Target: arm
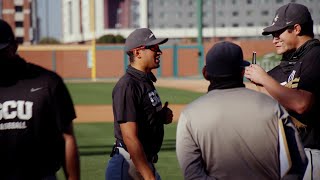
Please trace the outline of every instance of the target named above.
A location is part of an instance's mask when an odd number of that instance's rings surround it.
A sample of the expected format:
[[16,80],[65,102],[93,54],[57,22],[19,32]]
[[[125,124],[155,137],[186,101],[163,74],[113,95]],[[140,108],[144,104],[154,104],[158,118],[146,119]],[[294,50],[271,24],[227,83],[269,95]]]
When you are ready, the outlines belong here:
[[124,142],[125,143],[131,158],[137,170],[138,170],[145,180],[153,180],[156,178],[155,177],[151,169],[148,164],[147,159],[142,146],[137,136],[138,132],[137,124],[134,122],[125,122],[127,123],[122,123],[121,122],[120,127]]
[[176,150],[178,161],[182,170],[184,177],[184,179],[188,180],[189,179],[214,179],[213,177],[209,177],[206,173],[205,166],[203,163],[202,157],[201,155],[201,151],[195,142],[191,131],[192,131],[189,123],[188,122],[184,113],[181,113],[178,123],[177,127],[176,144]]
[[80,169],[79,156],[77,148],[76,140],[73,131],[73,127],[71,122],[69,126],[66,131],[66,132],[63,133],[63,136],[65,140],[65,156],[64,171],[66,179],[71,180],[79,180],[80,178]]
[[262,86],[249,82],[246,82],[244,83],[246,88],[256,91],[263,93],[269,96],[270,96],[270,95],[266,89]]
[[291,110],[297,113],[301,114],[305,112],[310,108],[313,103],[313,94],[305,90],[293,89],[282,86],[275,80],[264,71],[260,66],[256,65],[251,65],[248,67],[246,67],[245,73],[245,77],[249,79],[255,83],[260,84],[266,89],[266,91],[282,105],[289,110]]

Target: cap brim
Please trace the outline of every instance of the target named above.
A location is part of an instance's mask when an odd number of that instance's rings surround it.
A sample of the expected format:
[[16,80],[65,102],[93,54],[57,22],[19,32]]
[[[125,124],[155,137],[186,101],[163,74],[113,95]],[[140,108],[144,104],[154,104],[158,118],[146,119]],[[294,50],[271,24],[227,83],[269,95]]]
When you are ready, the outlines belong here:
[[[235,75],[233,74],[225,74],[219,75],[210,73],[209,69],[208,71],[208,66],[205,66],[206,70],[206,73],[211,77],[229,77]],[[243,60],[240,65],[241,68],[243,68],[250,65],[250,62],[246,61],[248,60]]]
[[248,60],[243,60],[241,64],[241,67],[245,67],[250,65],[250,62],[246,61]]
[[263,29],[262,35],[268,35],[272,34],[272,33],[283,29],[287,27],[283,27],[272,25],[273,26],[269,26]]
[[158,45],[166,43],[168,40],[168,38],[158,38],[154,40],[149,42],[149,43],[146,44],[146,46],[150,46],[158,44]]
[[9,44],[10,43],[0,43],[0,49],[2,49],[6,48]]

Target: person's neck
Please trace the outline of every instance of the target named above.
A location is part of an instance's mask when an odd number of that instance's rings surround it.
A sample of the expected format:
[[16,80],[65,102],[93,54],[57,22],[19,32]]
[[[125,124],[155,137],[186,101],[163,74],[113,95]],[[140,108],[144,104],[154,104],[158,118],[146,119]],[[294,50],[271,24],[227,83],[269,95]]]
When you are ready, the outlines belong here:
[[300,36],[298,39],[297,46],[296,44],[296,49],[297,49],[307,42],[308,41],[314,38],[307,36]]
[[131,63],[130,65],[134,68],[145,73],[148,73],[152,71],[150,70],[149,70],[146,68],[136,63]]

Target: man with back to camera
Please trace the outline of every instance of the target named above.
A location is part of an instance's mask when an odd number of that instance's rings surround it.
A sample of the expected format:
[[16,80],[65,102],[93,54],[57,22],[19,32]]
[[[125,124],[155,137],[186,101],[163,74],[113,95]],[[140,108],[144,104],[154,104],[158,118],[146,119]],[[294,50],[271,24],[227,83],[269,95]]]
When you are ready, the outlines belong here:
[[72,101],[62,79],[55,73],[47,70],[41,67],[27,62],[16,54],[18,46],[11,28],[8,23],[0,19],[0,102],[0,151],[1,156],[0,165],[0,180],[56,180],[55,174],[62,165],[65,171],[65,175],[68,180],[76,180],[80,179],[79,159],[76,142],[73,132],[72,120],[76,117]]
[[277,10],[271,26],[265,28],[262,34],[267,35],[271,34],[273,37],[273,44],[275,45],[277,54],[282,54],[282,59],[279,65],[267,73],[259,65],[253,65],[246,68],[245,77],[258,84],[262,85],[266,91],[282,105],[286,108],[292,117],[301,137],[309,162],[304,179],[320,179],[320,116],[319,112],[320,94],[320,43],[318,39],[314,39],[313,26],[313,21],[310,13],[307,7],[303,5],[294,3],[290,3],[281,7]]
[[112,92],[114,120],[114,131],[116,140],[106,172],[106,179],[110,180],[125,179],[144,179],[146,180],[161,179],[154,166],[158,159],[157,154],[161,147],[164,133],[163,124],[168,124],[172,122],[173,115],[166,102],[163,108],[159,96],[153,84],[156,80],[155,76],[152,74],[151,70],[160,67],[160,56],[162,52],[158,46],[168,41],[168,39],[156,38],[152,31],[147,28],[141,28],[133,31],[126,40],[125,45],[125,51],[129,56],[130,63],[124,76],[122,76],[115,86]]
[[[250,90],[244,87],[243,80],[244,67],[250,63],[243,60],[243,54],[240,46],[230,42],[221,42],[214,45],[208,52],[206,58],[206,64],[203,70],[203,75],[210,83],[207,94],[202,96],[186,106],[180,115],[177,127],[176,144],[177,157],[185,179],[187,180],[196,179],[238,179],[246,180],[251,179],[278,179],[282,178],[295,179],[299,179],[303,176],[307,161],[302,145],[296,130],[292,124],[285,109],[274,100],[267,95]],[[286,148],[290,152],[290,156],[286,152]],[[282,139],[286,141],[288,145],[282,142]]]

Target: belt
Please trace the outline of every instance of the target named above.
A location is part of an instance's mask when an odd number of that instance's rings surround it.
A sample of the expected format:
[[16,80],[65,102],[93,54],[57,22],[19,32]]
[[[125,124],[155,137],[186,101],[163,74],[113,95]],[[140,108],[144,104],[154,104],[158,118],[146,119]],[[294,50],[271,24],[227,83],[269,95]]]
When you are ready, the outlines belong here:
[[[126,149],[122,147],[117,146],[117,145],[116,143],[113,147],[112,151],[110,155],[110,157],[112,157],[116,154],[122,154],[120,155],[124,156],[124,158],[129,160],[130,159],[131,159],[130,155]],[[148,155],[147,156],[147,161],[153,163],[157,163],[158,159],[158,155],[157,154],[152,156]]]
[[121,140],[117,139],[115,143],[115,146],[118,147],[124,148],[127,152],[128,151],[126,146],[125,143]]

